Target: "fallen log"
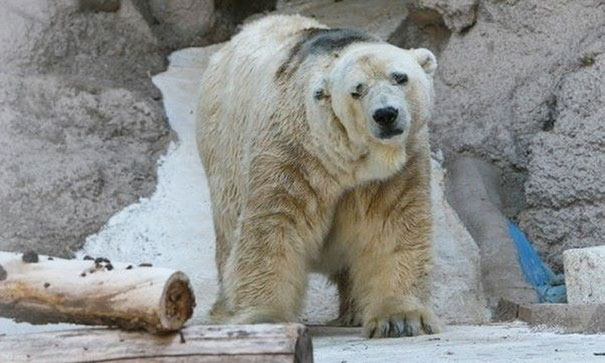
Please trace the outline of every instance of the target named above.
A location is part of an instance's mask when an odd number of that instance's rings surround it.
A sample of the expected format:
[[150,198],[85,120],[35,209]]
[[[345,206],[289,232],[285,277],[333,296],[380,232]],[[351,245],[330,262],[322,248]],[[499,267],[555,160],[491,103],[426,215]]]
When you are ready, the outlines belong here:
[[145,329],[151,332],[162,332],[179,330],[191,316],[195,305],[195,298],[187,276],[181,272],[169,269],[153,267],[147,264],[140,265],[111,262],[104,258],[81,260],[69,260],[38,255],[32,252],[24,254],[0,252],[0,316],[37,324],[63,322],[80,324],[116,326],[127,330]]
[[106,362],[110,361],[197,362],[248,362],[269,363],[296,362],[304,363],[313,362],[312,343],[305,327],[299,324],[261,324],[257,325],[195,326],[185,328],[179,333],[164,335],[152,335],[136,332],[126,332],[107,329],[87,329],[7,336],[0,339],[0,362]]

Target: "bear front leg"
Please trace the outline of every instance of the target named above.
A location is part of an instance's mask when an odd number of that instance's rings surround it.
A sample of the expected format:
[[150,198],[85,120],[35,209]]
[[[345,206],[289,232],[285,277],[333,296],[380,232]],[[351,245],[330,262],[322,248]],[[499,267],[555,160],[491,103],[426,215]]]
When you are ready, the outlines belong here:
[[232,323],[253,323],[294,321],[301,309],[306,289],[310,257],[317,254],[323,237],[327,231],[327,215],[318,200],[321,194],[309,185],[309,177],[299,165],[284,163],[270,156],[255,159],[263,165],[252,165],[250,178],[249,191],[236,233],[237,239],[231,248],[223,273],[223,288],[228,310],[234,313],[228,321]]
[[[403,215],[385,221],[383,230],[374,234],[361,244],[351,263],[352,295],[361,308],[365,333],[370,338],[409,336],[437,333],[441,330],[441,323],[428,305],[428,272],[430,261],[430,216],[409,210]],[[424,218],[429,220],[419,220]]]
[[301,307],[307,282],[306,258],[301,248],[301,242],[296,235],[295,230],[287,216],[280,214],[256,216],[244,221],[239,244],[233,248],[226,264],[223,279],[224,292],[229,308],[234,314],[227,322],[236,324],[288,322],[294,321]]

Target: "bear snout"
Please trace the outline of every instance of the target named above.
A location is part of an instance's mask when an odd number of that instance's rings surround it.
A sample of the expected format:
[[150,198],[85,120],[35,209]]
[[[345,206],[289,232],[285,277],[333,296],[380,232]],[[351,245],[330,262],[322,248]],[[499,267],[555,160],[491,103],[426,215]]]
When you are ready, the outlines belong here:
[[405,114],[400,115],[398,109],[391,106],[387,106],[376,110],[372,115],[373,119],[379,126],[377,136],[381,139],[389,139],[403,133],[407,123],[405,119]]
[[383,126],[388,126],[394,123],[397,118],[398,114],[398,110],[393,107],[390,106],[378,109],[373,113],[373,118],[379,125]]

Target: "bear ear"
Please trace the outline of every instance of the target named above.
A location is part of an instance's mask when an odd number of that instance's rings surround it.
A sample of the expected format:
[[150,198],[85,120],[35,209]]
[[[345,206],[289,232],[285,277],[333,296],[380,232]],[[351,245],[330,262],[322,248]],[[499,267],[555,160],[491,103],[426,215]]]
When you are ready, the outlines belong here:
[[424,48],[420,48],[416,49],[411,50],[417,61],[427,74],[432,76],[437,68],[437,62],[436,58],[433,53],[429,50]]

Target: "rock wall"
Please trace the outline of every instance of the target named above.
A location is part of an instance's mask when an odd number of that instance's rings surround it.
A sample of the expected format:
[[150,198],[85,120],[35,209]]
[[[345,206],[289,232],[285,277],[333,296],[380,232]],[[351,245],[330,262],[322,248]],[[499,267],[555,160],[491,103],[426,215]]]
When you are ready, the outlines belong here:
[[[237,30],[237,26],[245,19],[252,14],[261,13],[275,9],[276,0],[180,0],[176,1],[170,0],[132,0],[150,26],[153,33],[162,45],[170,50],[203,45],[225,41]],[[92,1],[103,2],[103,0],[89,0]]]
[[155,190],[157,161],[173,137],[162,106],[160,92],[151,84],[151,75],[164,71],[169,50],[188,45],[203,44],[229,37],[240,18],[275,5],[272,1],[258,1],[255,6],[233,9],[240,1],[197,0],[185,1],[93,0],[7,0],[0,3],[0,167],[0,250],[19,251],[34,249],[41,253],[69,256],[83,244],[86,237],[99,229],[113,214],[142,197],[148,196]]
[[416,0],[400,29],[390,40],[404,46],[427,46],[437,51],[440,66],[436,80],[436,112],[432,124],[433,144],[443,149],[447,159],[457,154],[471,154],[497,166],[502,170],[503,210],[508,217],[518,220],[545,259],[560,272],[561,268],[561,253],[564,249],[602,244],[605,239],[605,180],[602,176],[605,165],[605,98],[605,85],[603,73],[605,40],[605,7],[600,0],[564,1],[516,0],[458,0],[452,1]]
[[116,211],[154,190],[156,161],[164,151],[170,136],[158,92],[148,80],[147,74],[157,72],[164,67],[164,59],[146,24],[134,9],[124,5],[116,12],[94,11],[71,1],[14,1],[4,1],[0,7],[0,163],[4,170],[0,177],[0,250],[14,250],[35,249],[41,253],[68,256],[84,242],[85,237],[98,229]]

